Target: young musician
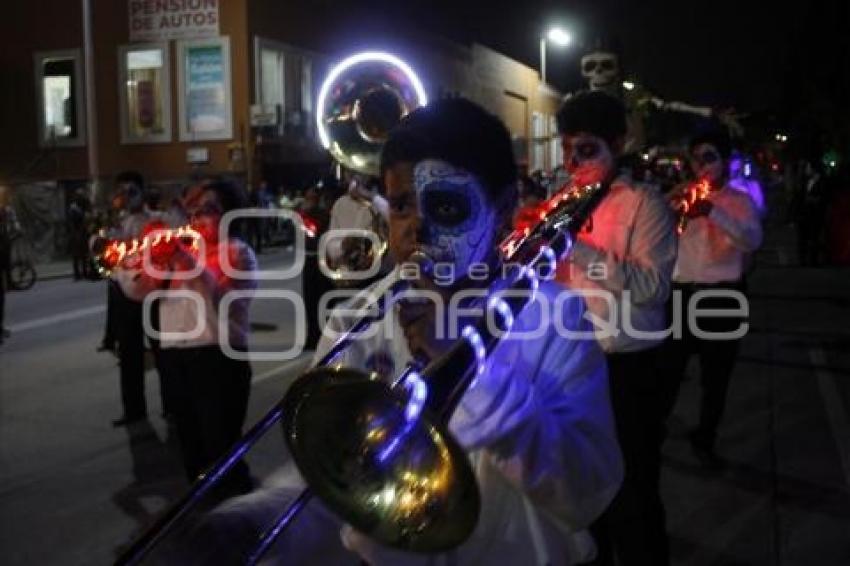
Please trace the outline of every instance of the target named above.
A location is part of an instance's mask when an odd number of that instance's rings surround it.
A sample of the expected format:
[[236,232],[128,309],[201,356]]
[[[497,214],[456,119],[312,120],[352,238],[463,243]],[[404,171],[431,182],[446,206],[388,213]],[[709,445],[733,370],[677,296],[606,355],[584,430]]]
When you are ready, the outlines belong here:
[[[256,260],[251,248],[234,234],[235,221],[228,239],[220,240],[219,232],[222,215],[241,206],[241,196],[236,187],[228,182],[214,181],[205,185],[186,206],[193,227],[205,242],[199,249],[205,253],[199,256],[181,243],[164,258],[156,273],[140,264],[116,271],[122,290],[134,300],[141,301],[154,290],[176,291],[183,294],[166,294],[159,299],[160,363],[167,375],[171,408],[182,451],[184,467],[188,478],[193,480],[219,457],[241,436],[250,391],[251,367],[249,363],[226,354],[222,347],[226,344],[235,351],[246,352],[248,348],[250,297],[234,299],[228,307],[225,327],[219,325],[219,307],[229,291],[256,289]],[[235,490],[245,492],[251,487],[247,466],[241,462],[234,471],[231,485]],[[234,277],[224,272],[218,257],[223,246],[233,269],[242,271],[241,277]],[[191,278],[184,275],[193,272],[200,262],[201,268]]]
[[[106,334],[102,345],[102,349],[111,349],[109,343],[117,340],[117,353],[119,358],[121,393],[123,412],[120,417],[112,421],[114,427],[129,425],[147,418],[147,407],[144,383],[145,374],[144,361],[144,333],[142,323],[143,317],[142,304],[123,294],[114,277],[109,280],[107,304]],[[123,240],[130,240],[141,237],[143,229],[151,219],[144,206],[144,178],[136,171],[125,171],[116,176],[116,184],[121,200],[125,203],[121,215],[119,229],[110,231],[110,237]]]
[[[702,291],[733,293],[728,295],[702,299],[696,306],[701,309],[725,309],[738,312],[742,307],[743,278],[748,256],[761,245],[762,231],[757,207],[749,196],[729,185],[728,162],[731,151],[728,135],[718,130],[705,132],[695,137],[690,144],[692,166],[697,181],[706,182],[710,191],[707,197],[696,201],[687,211],[685,229],[679,237],[678,258],[673,275],[674,289],[682,292],[681,304],[687,307],[695,293]],[[668,413],[672,409],[686,365],[693,354],[699,356],[702,392],[699,425],[688,435],[695,454],[706,466],[717,467],[722,464],[714,450],[718,427],[724,409],[726,394],[740,343],[740,337],[713,338],[696,336],[686,319],[682,339],[668,339],[663,356],[665,374],[669,381],[670,390],[666,408]],[[733,333],[743,322],[742,313],[697,320],[699,330],[714,333]]]
[[662,384],[655,369],[659,348],[664,337],[647,334],[664,330],[666,326],[665,306],[670,289],[670,279],[676,255],[676,244],[672,216],[666,203],[654,189],[640,185],[618,171],[617,162],[622,150],[626,126],[625,110],[617,99],[599,91],[579,94],[569,99],[559,111],[558,122],[563,144],[565,165],[575,186],[599,182],[606,184],[607,193],[579,234],[572,253],[560,266],[557,279],[572,289],[584,292],[588,310],[598,319],[597,336],[607,358],[612,404],[626,471],[622,488],[610,507],[592,529],[600,548],[599,564],[612,564],[616,555],[620,564],[649,564],[661,566],[669,562],[664,512],[659,492]]
[[[465,393],[448,427],[472,460],[482,499],[481,516],[472,537],[452,552],[440,555],[412,554],[384,547],[346,525],[340,532],[344,546],[370,564],[576,564],[593,557],[593,540],[583,531],[609,503],[620,483],[622,468],[614,434],[603,354],[594,340],[562,338],[551,319],[558,315],[566,329],[591,331],[583,319],[583,302],[554,282],[541,282],[538,293],[548,300],[534,301],[517,317],[513,332],[543,327],[541,335],[534,339],[507,336],[494,350],[476,384]],[[446,276],[440,282],[425,275],[413,285],[436,293],[448,308],[451,298],[463,291],[487,286],[469,275],[472,266],[497,267],[497,243],[509,230],[516,202],[516,174],[509,133],[499,120],[465,99],[439,100],[408,115],[391,134],[383,150],[381,170],[389,204],[389,246],[395,261],[406,262],[415,251],[427,253]],[[400,299],[365,337],[356,339],[337,363],[375,371],[389,382],[415,357],[426,362],[440,356],[454,341],[435,332],[436,309],[433,302]],[[295,563],[349,564],[354,557],[321,537],[321,529],[339,532],[340,524],[312,503],[284,534],[273,552],[277,558]],[[248,513],[256,530],[283,509],[281,500],[294,496],[292,486],[272,489],[264,496],[252,494],[217,511],[224,533],[244,530]],[[333,344],[334,337],[351,323],[336,310],[315,355],[318,361]],[[399,266],[389,276],[371,287],[371,295],[380,295],[400,278]],[[565,292],[563,312],[554,312],[555,300]],[[224,542],[222,552],[233,551],[234,545]]]

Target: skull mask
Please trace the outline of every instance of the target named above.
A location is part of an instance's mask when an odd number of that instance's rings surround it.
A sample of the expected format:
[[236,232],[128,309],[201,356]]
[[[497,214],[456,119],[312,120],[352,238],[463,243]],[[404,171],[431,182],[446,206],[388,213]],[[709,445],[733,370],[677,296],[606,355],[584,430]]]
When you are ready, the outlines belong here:
[[613,88],[617,84],[619,73],[619,65],[617,55],[611,52],[595,51],[582,57],[581,62],[582,75],[588,82],[590,90],[605,90]]

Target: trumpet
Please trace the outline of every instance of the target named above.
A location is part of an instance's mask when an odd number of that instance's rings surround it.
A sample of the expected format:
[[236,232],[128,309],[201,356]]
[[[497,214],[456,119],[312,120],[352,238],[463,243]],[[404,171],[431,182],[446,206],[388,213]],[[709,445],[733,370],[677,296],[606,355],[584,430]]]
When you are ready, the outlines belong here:
[[159,228],[157,224],[145,228],[148,234],[140,238],[135,238],[127,240],[106,238],[102,233],[93,237],[90,243],[90,248],[95,265],[99,273],[104,276],[108,276],[116,270],[124,268],[131,262],[139,258],[140,254],[149,253],[153,261],[158,262],[167,260],[175,250],[178,243],[186,245],[190,251],[197,253],[202,235],[189,225],[182,226],[174,229]]
[[692,206],[698,201],[706,199],[712,190],[711,185],[708,180],[703,179],[696,182],[688,184],[673,194],[670,199],[671,204],[678,214],[677,229],[676,227],[677,235],[681,236],[685,230],[689,219],[688,213]]

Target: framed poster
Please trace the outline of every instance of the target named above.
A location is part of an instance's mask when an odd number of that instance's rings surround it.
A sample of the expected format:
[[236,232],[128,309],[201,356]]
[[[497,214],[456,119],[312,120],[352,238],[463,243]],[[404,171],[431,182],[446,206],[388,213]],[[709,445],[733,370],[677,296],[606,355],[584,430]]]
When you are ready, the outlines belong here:
[[180,141],[215,140],[226,140],[232,138],[232,88],[229,37],[181,41],[177,44],[180,61],[179,99],[180,129]]
[[171,93],[169,49],[167,43],[153,43],[128,45],[119,47],[119,87],[121,110],[121,139],[123,144],[144,143],[167,143],[171,141]]

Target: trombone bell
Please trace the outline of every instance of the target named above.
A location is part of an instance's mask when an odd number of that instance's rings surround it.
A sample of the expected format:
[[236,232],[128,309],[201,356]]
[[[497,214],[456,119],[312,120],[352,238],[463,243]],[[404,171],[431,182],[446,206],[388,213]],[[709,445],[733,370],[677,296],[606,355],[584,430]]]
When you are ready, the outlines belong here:
[[430,553],[448,550],[462,544],[475,529],[480,509],[480,498],[475,478],[466,454],[449,433],[446,425],[433,418],[427,409],[420,412],[410,410],[410,402],[398,388],[392,389],[376,375],[350,369],[322,367],[308,372],[294,383],[284,399],[284,434],[292,455],[305,481],[326,505],[357,530],[385,545],[408,551]]

